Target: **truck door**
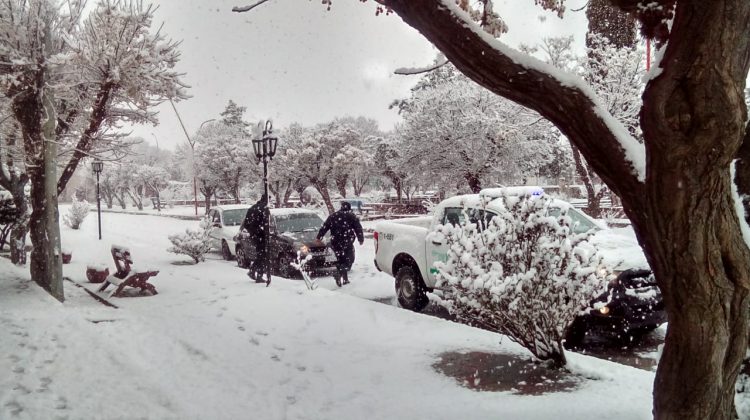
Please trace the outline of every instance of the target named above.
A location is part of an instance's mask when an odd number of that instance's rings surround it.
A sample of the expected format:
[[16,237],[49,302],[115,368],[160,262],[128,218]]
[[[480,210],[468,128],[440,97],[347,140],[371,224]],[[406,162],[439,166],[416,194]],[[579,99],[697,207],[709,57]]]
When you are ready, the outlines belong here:
[[[432,231],[427,237],[426,250],[428,278],[426,282],[428,287],[435,286],[437,279],[438,269],[434,266],[435,262],[443,262],[447,261],[447,253],[448,247],[446,238],[441,233]],[[458,226],[462,224],[464,220],[464,212],[462,208],[457,207],[453,208],[448,207],[444,209],[443,218],[439,223],[443,225],[449,225]]]

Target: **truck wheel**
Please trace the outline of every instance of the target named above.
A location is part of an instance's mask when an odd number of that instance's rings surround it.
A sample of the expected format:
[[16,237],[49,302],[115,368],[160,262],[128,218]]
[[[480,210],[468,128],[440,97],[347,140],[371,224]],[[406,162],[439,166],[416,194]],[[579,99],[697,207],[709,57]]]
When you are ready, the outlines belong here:
[[403,266],[397,271],[395,284],[397,296],[399,303],[403,308],[418,312],[425,308],[429,302],[426,293],[425,287],[421,278],[411,266]]
[[241,246],[236,247],[236,251],[237,265],[241,268],[245,269],[249,267],[249,265],[246,259],[245,254]]
[[222,245],[221,252],[223,259],[228,261],[232,259],[232,255],[230,251],[229,247],[226,241],[222,241]]

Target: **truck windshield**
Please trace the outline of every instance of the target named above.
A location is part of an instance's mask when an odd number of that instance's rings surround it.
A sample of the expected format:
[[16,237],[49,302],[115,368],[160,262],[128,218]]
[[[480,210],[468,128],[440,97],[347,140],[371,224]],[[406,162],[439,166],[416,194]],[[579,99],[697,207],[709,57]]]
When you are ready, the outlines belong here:
[[274,221],[278,232],[299,232],[317,230],[322,226],[323,220],[318,216],[314,214],[288,214],[286,215],[280,215],[274,216]]
[[223,222],[224,226],[239,226],[243,221],[247,211],[247,209],[234,209],[230,210],[223,210]]
[[[571,218],[572,226],[572,231],[577,234],[585,233],[593,229],[599,230],[599,227],[582,214],[578,210],[574,208],[567,209],[567,215]],[[559,216],[561,211],[559,208],[550,208],[548,214],[551,216]]]

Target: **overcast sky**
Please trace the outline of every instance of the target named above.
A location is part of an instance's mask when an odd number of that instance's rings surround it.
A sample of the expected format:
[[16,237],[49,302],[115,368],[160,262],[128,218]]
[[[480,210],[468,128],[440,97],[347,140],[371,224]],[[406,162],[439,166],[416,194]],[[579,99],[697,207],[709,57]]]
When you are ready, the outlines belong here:
[[[375,17],[373,2],[362,3],[357,0],[337,0],[330,12],[317,0],[272,0],[248,13],[232,13],[231,7],[250,4],[255,0],[154,0],[159,7],[156,13],[156,23],[164,22],[164,30],[171,38],[182,41],[182,55],[178,70],[185,73],[184,80],[190,87],[191,98],[176,104],[191,136],[203,121],[218,117],[230,99],[247,108],[246,120],[252,123],[265,118],[273,118],[275,127],[280,128],[294,122],[310,125],[346,115],[370,117],[378,121],[382,130],[389,130],[399,119],[397,113],[387,107],[394,99],[406,97],[419,76],[399,76],[391,74],[397,67],[421,67],[431,63],[437,52],[424,38],[395,15]],[[584,12],[569,12],[563,22],[533,5],[533,0],[499,0],[495,8],[509,21],[510,32],[501,39],[514,47],[520,42],[536,45],[544,36],[573,34],[581,44],[586,25]],[[133,135],[142,137],[153,145],[157,138],[160,147],[172,149],[185,138],[175,114],[168,103],[159,107],[159,126],[133,126]],[[571,1],[568,8],[579,8],[586,0]]]

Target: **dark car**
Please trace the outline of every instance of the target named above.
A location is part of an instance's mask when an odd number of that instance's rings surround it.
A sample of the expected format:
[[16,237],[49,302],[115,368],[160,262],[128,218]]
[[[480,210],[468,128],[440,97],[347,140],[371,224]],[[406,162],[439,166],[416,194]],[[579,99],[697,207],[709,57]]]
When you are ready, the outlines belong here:
[[[272,272],[287,278],[294,277],[300,273],[290,264],[297,262],[298,258],[303,261],[305,270],[312,273],[327,270],[335,266],[336,258],[333,252],[325,242],[316,239],[317,234],[324,221],[316,212],[303,209],[280,208],[270,210],[271,219],[270,230],[269,255]],[[237,261],[240,267],[247,268],[256,255],[256,250],[245,231],[240,231],[235,238]]]
[[623,272],[611,283],[607,291],[592,302],[592,307],[586,310],[586,313],[577,317],[571,326],[566,337],[566,346],[573,347],[581,344],[587,333],[592,333],[602,336],[613,338],[625,342],[629,342],[656,328],[667,320],[662,296],[651,271],[643,269],[632,269]]

